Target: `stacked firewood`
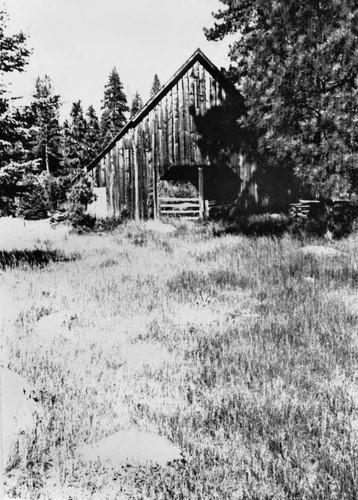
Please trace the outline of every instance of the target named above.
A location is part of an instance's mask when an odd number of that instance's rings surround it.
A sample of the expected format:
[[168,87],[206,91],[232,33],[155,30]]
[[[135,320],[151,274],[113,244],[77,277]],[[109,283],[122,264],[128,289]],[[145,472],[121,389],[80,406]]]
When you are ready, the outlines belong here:
[[314,217],[317,212],[322,208],[322,202],[317,200],[299,200],[299,202],[297,203],[290,204],[289,215],[290,219],[306,219],[310,217]]

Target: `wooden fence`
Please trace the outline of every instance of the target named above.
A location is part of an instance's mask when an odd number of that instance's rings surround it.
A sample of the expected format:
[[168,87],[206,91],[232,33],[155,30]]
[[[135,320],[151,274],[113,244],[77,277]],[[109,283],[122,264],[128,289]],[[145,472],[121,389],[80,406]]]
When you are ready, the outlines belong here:
[[200,203],[199,198],[182,198],[160,197],[159,200],[159,208],[160,216],[174,216],[192,220],[196,220],[200,218]]

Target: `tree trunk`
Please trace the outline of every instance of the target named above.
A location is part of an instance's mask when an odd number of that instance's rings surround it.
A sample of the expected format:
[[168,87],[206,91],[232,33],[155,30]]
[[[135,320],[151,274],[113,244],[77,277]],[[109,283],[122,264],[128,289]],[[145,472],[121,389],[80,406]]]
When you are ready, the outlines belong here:
[[48,147],[46,143],[45,150],[45,162],[47,174],[50,174],[49,164],[48,151]]

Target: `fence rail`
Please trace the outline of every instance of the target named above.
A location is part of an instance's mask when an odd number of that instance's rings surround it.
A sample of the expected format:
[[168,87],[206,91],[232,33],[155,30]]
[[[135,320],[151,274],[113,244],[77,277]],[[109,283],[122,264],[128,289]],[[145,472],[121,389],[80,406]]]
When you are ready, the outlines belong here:
[[179,198],[159,197],[159,205],[160,215],[165,216],[174,216],[192,220],[199,219],[200,215],[200,204],[198,198]]

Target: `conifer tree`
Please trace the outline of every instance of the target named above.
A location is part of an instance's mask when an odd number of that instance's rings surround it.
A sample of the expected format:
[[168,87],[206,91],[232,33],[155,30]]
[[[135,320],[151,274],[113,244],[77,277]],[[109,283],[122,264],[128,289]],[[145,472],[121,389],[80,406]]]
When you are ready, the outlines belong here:
[[14,150],[22,140],[24,125],[24,118],[19,112],[11,110],[10,103],[10,98],[7,94],[7,88],[3,81],[3,75],[14,72],[22,72],[27,64],[30,53],[26,46],[26,36],[21,32],[11,35],[7,35],[7,23],[8,17],[4,10],[0,9],[0,106],[0,168],[8,163],[13,156]]
[[116,128],[111,117],[111,112],[106,108],[102,113],[100,121],[100,144],[102,149],[106,147],[115,136],[116,135],[116,131],[121,129],[116,129]]
[[74,173],[79,169],[84,167],[87,159],[87,147],[86,143],[87,123],[84,116],[81,101],[73,103],[70,115],[70,120],[65,120],[63,127],[63,143],[64,165],[68,173]]
[[126,121],[126,114],[129,110],[127,103],[127,99],[123,90],[123,86],[121,82],[116,68],[114,68],[110,74],[108,82],[105,87],[104,93],[103,106],[102,105],[103,113],[101,119],[101,143],[104,148],[109,142],[124,125]]
[[310,186],[313,194],[327,196],[358,194],[358,123],[356,118],[358,110],[358,8],[356,0],[298,2],[294,0],[281,1],[243,0],[220,0],[225,7],[216,13],[214,27],[205,32],[210,40],[220,40],[229,35],[238,34],[230,49],[231,67],[229,73],[234,82],[238,83],[246,101],[248,112],[244,125],[257,137],[257,147],[261,161],[269,170],[278,167],[292,170],[305,184]]
[[90,163],[97,155],[100,151],[100,127],[98,118],[95,109],[91,104],[88,109],[86,115],[86,133],[85,137],[86,151],[86,165]]
[[35,158],[40,158],[47,173],[56,174],[60,173],[61,161],[61,130],[59,120],[60,97],[54,93],[52,82],[48,75],[43,78],[38,77],[36,81],[34,97],[31,107],[33,118],[32,147],[32,152]]
[[153,82],[150,93],[150,98],[154,96],[158,91],[161,87],[161,84],[159,78],[157,74],[155,74]]
[[38,171],[38,162],[27,161],[26,143],[28,138],[28,132],[29,126],[27,113],[14,109],[11,105],[11,97],[3,80],[4,75],[13,72],[22,72],[27,64],[30,53],[26,46],[26,36],[21,32],[11,35],[7,35],[7,13],[0,8],[0,215],[15,215],[17,208],[14,202],[14,196],[25,189],[34,185]]
[[143,106],[143,102],[141,97],[138,91],[137,91],[134,96],[132,102],[130,116],[131,118],[137,114],[141,109]]

